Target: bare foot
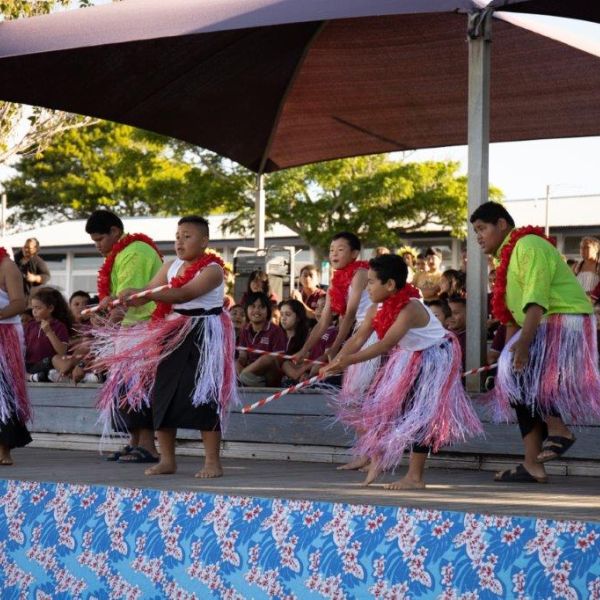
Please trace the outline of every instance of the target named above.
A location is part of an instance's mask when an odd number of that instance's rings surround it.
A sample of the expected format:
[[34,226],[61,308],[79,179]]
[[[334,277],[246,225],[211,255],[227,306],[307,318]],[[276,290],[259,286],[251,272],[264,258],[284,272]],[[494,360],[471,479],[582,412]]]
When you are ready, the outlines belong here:
[[371,462],[369,466],[365,480],[363,482],[363,486],[368,486],[378,478],[382,471],[374,462]]
[[366,466],[369,462],[369,458],[365,457],[360,457],[350,462],[339,466],[338,465],[337,470],[357,470],[362,468]]
[[11,466],[13,465],[13,461],[10,455],[6,456],[1,456],[0,459],[0,466]]
[[423,480],[415,480],[405,477],[397,481],[384,485],[384,489],[391,490],[406,490],[423,489],[427,486]]
[[161,461],[157,464],[150,467],[145,470],[145,475],[151,476],[155,475],[172,474],[176,473],[177,467],[175,463]]
[[361,472],[368,472],[371,466],[370,460],[362,467],[358,469]]
[[223,477],[223,470],[220,461],[206,461],[202,468],[199,472],[195,474],[195,477],[203,479]]

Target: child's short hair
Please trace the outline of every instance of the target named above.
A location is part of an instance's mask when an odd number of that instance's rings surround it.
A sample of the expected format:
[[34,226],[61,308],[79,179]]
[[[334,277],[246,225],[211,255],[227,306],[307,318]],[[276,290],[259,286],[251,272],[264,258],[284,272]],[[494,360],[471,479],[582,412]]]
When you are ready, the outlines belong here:
[[430,256],[436,256],[442,259],[443,257],[442,251],[438,248],[434,247],[428,247],[424,253],[425,257]]
[[335,240],[343,239],[347,241],[352,251],[356,250],[360,252],[362,246],[359,238],[353,233],[344,231],[336,234],[332,237],[332,241],[337,241]]
[[498,223],[499,219],[503,219],[512,227],[516,226],[514,220],[510,214],[502,204],[493,201],[489,201],[479,206],[472,214],[470,218],[470,223],[473,223],[478,220],[495,225]]
[[247,296],[245,300],[244,307],[246,317],[248,320],[248,308],[252,305],[258,300],[260,300],[263,306],[267,307],[267,321],[270,321],[272,317],[272,306],[271,302],[269,298],[265,293],[261,292],[250,292]]
[[461,295],[456,294],[451,296],[447,299],[448,304],[453,303],[466,305],[466,299],[465,297]]
[[89,293],[85,291],[81,290],[76,290],[78,291],[73,292],[70,297],[69,300],[69,304],[71,303],[74,298],[81,297],[86,299],[86,303],[88,304],[90,303],[91,297]]
[[97,210],[91,213],[87,220],[85,230],[89,234],[109,234],[111,227],[115,227],[122,232],[124,231],[124,225],[121,219],[114,213],[108,210],[100,209],[102,210]]
[[376,273],[377,277],[382,283],[386,283],[390,279],[394,281],[397,289],[401,289],[406,283],[408,272],[408,268],[402,257],[394,254],[385,254],[374,258],[369,261],[369,267]]
[[318,274],[318,270],[317,267],[313,264],[307,264],[302,267],[300,271],[300,275],[303,275],[301,274],[306,271],[313,272],[317,272]]
[[206,237],[209,237],[209,224],[208,220],[203,217],[196,215],[189,215],[181,218],[178,222],[178,226],[188,223],[196,225]]
[[424,303],[429,307],[439,307],[442,311],[446,319],[451,316],[451,310],[446,300],[436,299]]

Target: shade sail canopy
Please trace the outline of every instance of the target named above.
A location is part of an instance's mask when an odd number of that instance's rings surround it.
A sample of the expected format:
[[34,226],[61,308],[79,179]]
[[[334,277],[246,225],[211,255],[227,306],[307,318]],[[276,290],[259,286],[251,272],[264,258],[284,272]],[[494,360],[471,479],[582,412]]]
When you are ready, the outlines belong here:
[[[121,122],[179,138],[215,151],[255,171],[266,172],[317,161],[368,153],[463,144],[467,142],[467,13],[479,5],[465,0],[308,0],[208,0],[128,0],[120,3],[0,24],[0,95],[1,99],[60,109]],[[512,24],[495,22],[493,36],[491,107],[491,141],[504,141],[600,134],[600,59]]]

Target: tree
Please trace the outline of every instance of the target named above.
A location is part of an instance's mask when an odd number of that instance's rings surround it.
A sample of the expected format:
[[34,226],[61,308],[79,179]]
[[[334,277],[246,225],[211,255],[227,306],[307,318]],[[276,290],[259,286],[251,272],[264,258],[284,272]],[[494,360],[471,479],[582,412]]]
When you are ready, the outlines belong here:
[[[14,211],[10,222],[34,223],[41,220],[63,220],[67,218],[83,218],[98,207],[110,208],[125,216],[179,214],[193,212],[208,213],[219,209],[226,202],[224,195],[232,193],[231,183],[226,176],[216,177],[214,171],[218,171],[223,161],[208,153],[198,151],[194,162],[185,159],[185,148],[167,138],[127,126],[104,121],[83,129],[69,130],[55,137],[54,142],[47,147],[42,157],[24,157],[14,166],[18,174],[4,184]],[[201,160],[202,155],[206,155],[204,165]]]
[[[54,135],[73,128],[84,127],[96,121],[95,119],[39,107],[31,107],[20,104],[0,101],[0,164],[9,164],[16,156],[23,155],[31,156],[39,153],[50,143]],[[0,0],[0,21],[36,16],[49,13],[55,9],[73,4],[72,0]],[[78,7],[85,7],[92,4],[92,0],[79,0]]]
[[[429,225],[438,225],[450,229],[455,236],[463,237],[465,230],[467,203],[467,178],[458,174],[459,164],[454,162],[430,162],[416,163],[396,161],[385,155],[375,155],[313,164],[268,175],[265,181],[267,220],[284,224],[304,238],[319,255],[326,256],[332,232],[346,230],[356,232],[366,245],[388,245],[395,247],[401,245],[401,238]],[[246,207],[232,222],[232,227],[238,227],[250,217],[251,207]],[[490,188],[490,197],[501,198],[500,190]]]

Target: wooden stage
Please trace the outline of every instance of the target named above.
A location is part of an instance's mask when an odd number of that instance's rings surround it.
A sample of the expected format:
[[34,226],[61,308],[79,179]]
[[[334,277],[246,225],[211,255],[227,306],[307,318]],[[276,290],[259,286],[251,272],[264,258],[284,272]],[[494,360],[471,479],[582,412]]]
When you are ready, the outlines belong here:
[[36,481],[187,491],[272,498],[304,499],[346,503],[382,505],[545,518],[600,521],[600,479],[591,477],[554,475],[548,484],[502,484],[493,482],[491,472],[461,469],[431,468],[427,470],[428,489],[412,492],[392,492],[383,489],[383,483],[399,477],[404,471],[402,466],[395,475],[386,474],[372,486],[365,488],[360,485],[363,473],[336,471],[334,464],[278,460],[224,459],[225,477],[215,480],[198,480],[193,477],[200,464],[199,457],[179,456],[179,471],[175,475],[147,477],[143,472],[146,465],[117,464],[105,461],[98,452],[75,450],[56,450],[36,448],[14,450],[15,466],[0,468],[0,478]]

